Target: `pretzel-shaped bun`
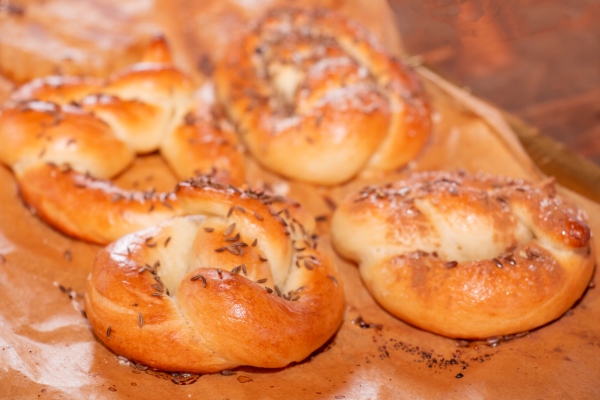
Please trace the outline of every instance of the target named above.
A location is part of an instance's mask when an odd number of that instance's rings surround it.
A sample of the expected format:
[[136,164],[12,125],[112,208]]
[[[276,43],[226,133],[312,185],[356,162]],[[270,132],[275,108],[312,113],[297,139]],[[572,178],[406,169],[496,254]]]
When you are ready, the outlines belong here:
[[332,222],[332,234],[335,247],[343,255],[359,263],[361,276],[372,295],[389,312],[418,327],[449,337],[471,339],[511,334],[527,331],[557,319],[573,305],[586,289],[593,273],[595,253],[590,231],[582,212],[556,195],[553,180],[531,185],[520,180],[482,175],[473,176],[460,172],[432,172],[417,174],[406,180],[381,187],[368,187],[348,199],[337,209]]
[[243,157],[236,149],[236,135],[217,126],[207,105],[195,106],[192,84],[187,76],[171,64],[166,43],[159,37],[151,46],[145,60],[113,76],[106,83],[73,77],[47,77],[30,82],[15,93],[12,100],[0,113],[0,161],[12,168],[18,181],[23,199],[44,219],[62,231],[79,238],[105,244],[124,234],[161,221],[173,214],[165,208],[167,193],[147,193],[117,189],[105,180],[120,174],[130,165],[138,153],[148,153],[158,150],[180,179],[203,173],[213,172],[213,179],[238,185],[244,181]]
[[215,77],[218,98],[250,151],[261,164],[287,177],[320,184],[335,184],[350,179],[361,171],[387,171],[399,168],[415,157],[428,139],[431,124],[429,108],[419,83],[406,66],[389,56],[370,34],[355,23],[331,12],[321,9],[306,10],[283,8],[269,12],[241,42],[234,44],[217,67]]
[[316,246],[316,236],[312,235],[315,221],[296,204],[286,204],[281,197],[248,191],[225,189],[201,179],[181,184],[178,191],[178,200],[188,215],[174,218],[157,226],[127,235],[99,252],[89,277],[85,297],[86,313],[98,338],[116,353],[148,366],[168,371],[209,373],[244,365],[272,368],[282,367],[305,358],[327,341],[341,324],[344,310],[344,298],[340,280],[332,263]]

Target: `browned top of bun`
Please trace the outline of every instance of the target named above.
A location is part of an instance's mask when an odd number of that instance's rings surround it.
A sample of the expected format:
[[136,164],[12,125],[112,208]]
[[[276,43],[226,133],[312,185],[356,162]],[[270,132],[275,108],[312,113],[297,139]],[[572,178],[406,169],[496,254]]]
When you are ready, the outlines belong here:
[[[102,183],[97,179],[111,179],[128,168],[136,155],[158,151],[181,180],[200,174],[210,174],[213,180],[240,185],[245,179],[243,155],[238,150],[236,136],[216,121],[208,104],[199,103],[194,99],[192,84],[188,76],[171,64],[166,44],[162,38],[155,38],[144,60],[117,73],[105,81],[73,77],[52,76],[35,80],[18,89],[0,112],[0,161],[14,170],[24,200],[48,222],[62,231],[79,238],[105,244],[121,235],[163,220],[159,213],[144,216],[154,207],[147,194],[113,188],[109,182]],[[129,199],[128,208],[122,203],[114,205],[116,197]],[[163,200],[171,194],[156,194]]]
[[180,185],[178,199],[185,215],[121,238],[104,249],[98,255],[89,278],[85,300],[87,315],[99,339],[115,352],[132,360],[161,370],[206,373],[243,365],[274,368],[304,359],[326,341],[340,325],[344,308],[344,299],[339,277],[331,262],[316,246],[316,238],[313,234],[314,220],[297,205],[266,193],[223,188],[201,179]]
[[416,156],[428,138],[431,124],[429,108],[419,83],[407,66],[388,55],[371,34],[356,23],[326,9],[304,9],[279,8],[267,13],[239,43],[234,43],[216,69],[215,78],[218,98],[237,128],[245,144],[260,163],[286,177],[322,184],[335,184],[348,180],[362,171],[389,171],[400,167]]
[[431,172],[415,174],[407,179],[384,186],[369,187],[350,197],[339,207],[333,219],[332,234],[336,248],[345,256],[359,263],[361,275],[368,288],[380,304],[393,314],[417,326],[446,336],[462,338],[484,338],[530,330],[558,318],[571,307],[587,287],[594,267],[595,253],[590,231],[582,212],[561,198],[555,191],[553,180],[534,184],[514,179],[484,175],[471,175],[460,172]]

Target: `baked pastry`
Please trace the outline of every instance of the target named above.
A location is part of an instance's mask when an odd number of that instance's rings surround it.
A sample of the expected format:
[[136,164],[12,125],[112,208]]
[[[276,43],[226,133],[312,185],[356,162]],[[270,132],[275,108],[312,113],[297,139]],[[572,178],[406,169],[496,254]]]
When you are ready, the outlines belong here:
[[386,53],[374,37],[356,23],[325,9],[302,9],[280,8],[267,13],[239,43],[234,43],[215,69],[215,82],[218,100],[235,125],[242,140],[259,163],[287,177],[319,184],[336,184],[347,180],[362,172],[395,170],[413,159],[425,144],[430,132],[430,110],[419,82],[406,66]]
[[195,103],[191,80],[171,63],[167,46],[162,38],[158,38],[150,45],[144,60],[102,82],[82,78],[53,76],[32,81],[19,89],[0,113],[0,161],[12,168],[17,179],[22,197],[43,219],[69,235],[99,243],[107,243],[126,233],[157,223],[173,215],[170,206],[173,194],[124,190],[113,186],[108,179],[120,174],[131,164],[137,154],[149,153],[158,150],[181,180],[197,174],[211,174],[213,180],[223,183],[241,184],[244,180],[244,160],[236,146],[237,140],[233,132],[222,129],[215,121],[208,105]]
[[209,373],[244,365],[271,368],[283,367],[294,361],[301,361],[326,342],[341,324],[344,310],[344,298],[340,280],[332,263],[317,247],[313,219],[298,205],[265,193],[225,188],[201,178],[179,184],[178,199],[187,214],[121,238],[99,252],[89,275],[85,297],[86,314],[98,338],[116,353],[136,362],[165,371]]
[[57,0],[31,1],[3,1],[0,12],[0,74],[14,82],[22,84],[36,78],[58,73],[68,75],[105,76],[137,61],[145,49],[144,39],[162,28],[150,21],[149,8],[124,6],[120,0],[95,0],[80,2]]
[[416,326],[445,336],[468,339],[483,338],[527,331],[559,318],[579,299],[587,287],[593,273],[595,258],[593,240],[583,212],[564,200],[556,193],[553,180],[530,184],[521,180],[479,174],[474,176],[463,172],[426,172],[413,175],[406,180],[383,186],[370,186],[345,200],[336,211],[332,221],[332,234],[335,247],[344,256],[359,263],[361,277],[374,298],[390,313]]

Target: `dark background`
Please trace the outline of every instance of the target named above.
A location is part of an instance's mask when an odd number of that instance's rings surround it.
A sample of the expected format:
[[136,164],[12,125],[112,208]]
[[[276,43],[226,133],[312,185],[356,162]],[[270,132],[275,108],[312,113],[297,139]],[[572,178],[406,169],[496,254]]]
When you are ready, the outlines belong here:
[[457,83],[466,86],[476,95],[516,115],[537,128],[544,134],[554,138],[600,165],[600,0],[505,0],[471,1],[449,0],[390,0],[407,52],[421,55],[428,66]]

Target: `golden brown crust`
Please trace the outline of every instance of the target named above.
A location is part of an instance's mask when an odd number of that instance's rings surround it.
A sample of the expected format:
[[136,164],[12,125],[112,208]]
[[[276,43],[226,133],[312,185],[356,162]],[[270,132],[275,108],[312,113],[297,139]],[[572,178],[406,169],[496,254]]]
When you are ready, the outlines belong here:
[[[71,77],[49,77],[36,80],[20,88],[0,112],[0,161],[13,169],[24,198],[45,220],[62,231],[79,238],[100,243],[107,243],[126,233],[160,221],[173,213],[156,213],[146,216],[155,206],[142,192],[120,190],[91,178],[110,179],[124,171],[132,162],[136,154],[159,151],[180,180],[200,174],[210,174],[213,180],[240,185],[245,179],[243,156],[238,148],[235,136],[215,122],[207,104],[194,104],[191,79],[171,64],[166,43],[160,37],[152,43],[144,61],[133,65],[103,82]],[[164,193],[152,195],[162,199],[174,195]],[[133,199],[129,203],[115,202],[115,198]],[[99,215],[88,215],[96,209]]]
[[282,367],[305,358],[326,342],[341,324],[345,306],[341,282],[331,261],[317,249],[313,230],[315,221],[298,206],[267,194],[221,187],[202,180],[182,184],[177,195],[183,216],[123,237],[99,252],[88,280],[85,302],[87,315],[98,338],[116,353],[136,362],[163,370],[206,373],[247,365],[271,368]]
[[184,124],[180,125],[172,134],[165,138],[161,146],[161,154],[168,163],[178,177],[188,177],[200,175],[211,175],[215,181],[237,184],[245,183],[245,168],[244,159],[238,145],[237,137],[231,129],[225,124],[217,124],[218,117],[213,116],[210,109],[206,107],[197,107],[196,112],[185,119]]
[[161,222],[176,215],[175,202],[176,195],[172,193],[159,193],[123,190],[113,185],[111,181],[97,179],[87,175],[78,173],[67,168],[45,164],[27,169],[20,177],[20,193],[26,203],[34,206],[36,212],[41,218],[68,235],[102,244],[108,243],[126,234]]
[[215,80],[219,100],[239,131],[243,140],[256,159],[269,168],[287,177],[322,184],[336,184],[351,178],[362,171],[388,171],[401,167],[418,154],[428,138],[431,124],[429,108],[420,85],[408,68],[385,53],[372,36],[354,22],[323,9],[309,10],[282,8],[269,12],[242,41],[233,45],[216,69]]
[[416,326],[447,336],[459,338],[484,338],[527,331],[557,319],[572,306],[586,289],[594,269],[595,253],[590,231],[582,212],[563,200],[555,193],[553,181],[531,184],[519,180],[481,175],[473,176],[460,172],[432,172],[416,174],[405,180],[381,187],[368,187],[358,194],[348,198],[337,210],[332,222],[332,236],[337,250],[343,255],[359,263],[362,278],[375,299],[391,313]]

